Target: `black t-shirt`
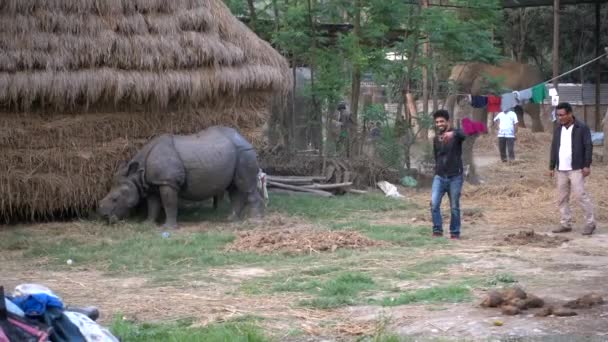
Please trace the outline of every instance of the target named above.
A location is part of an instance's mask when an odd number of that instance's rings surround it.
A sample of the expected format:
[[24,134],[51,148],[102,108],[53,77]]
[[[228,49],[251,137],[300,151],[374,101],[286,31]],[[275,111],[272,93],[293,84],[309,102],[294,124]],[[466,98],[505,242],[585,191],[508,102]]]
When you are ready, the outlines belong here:
[[433,141],[433,148],[435,160],[435,174],[444,177],[448,177],[462,175],[463,171],[462,154],[462,144],[466,137],[461,129],[455,129],[453,138],[449,142],[445,143],[439,140],[439,135],[436,135]]

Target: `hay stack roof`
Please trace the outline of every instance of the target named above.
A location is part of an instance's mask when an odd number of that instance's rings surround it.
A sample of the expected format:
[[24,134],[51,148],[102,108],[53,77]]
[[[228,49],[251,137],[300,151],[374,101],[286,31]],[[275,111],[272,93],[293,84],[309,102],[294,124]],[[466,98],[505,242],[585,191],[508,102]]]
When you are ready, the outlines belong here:
[[116,166],[120,161],[129,159],[139,147],[153,136],[164,133],[189,134],[214,124],[222,124],[238,128],[255,144],[261,136],[262,126],[269,116],[272,94],[289,91],[291,78],[285,59],[234,17],[220,0],[0,0],[0,151],[3,161],[0,165],[0,221],[24,218],[50,218],[65,214],[85,214],[107,192]]
[[174,103],[198,105],[222,96],[237,97],[241,92],[255,90],[268,91],[286,89],[289,85],[287,63],[269,44],[259,38],[232,15],[220,0],[5,0],[0,2],[0,105],[23,111],[39,105],[60,110],[103,103],[144,105],[149,103],[162,108]]

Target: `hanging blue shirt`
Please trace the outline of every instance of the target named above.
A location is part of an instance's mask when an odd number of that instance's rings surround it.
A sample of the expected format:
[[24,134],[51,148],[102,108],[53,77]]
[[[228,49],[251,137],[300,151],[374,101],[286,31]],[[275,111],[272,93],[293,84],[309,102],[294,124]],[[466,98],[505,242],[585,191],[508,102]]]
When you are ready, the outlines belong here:
[[487,105],[488,100],[486,96],[471,96],[471,104],[473,108],[485,108]]

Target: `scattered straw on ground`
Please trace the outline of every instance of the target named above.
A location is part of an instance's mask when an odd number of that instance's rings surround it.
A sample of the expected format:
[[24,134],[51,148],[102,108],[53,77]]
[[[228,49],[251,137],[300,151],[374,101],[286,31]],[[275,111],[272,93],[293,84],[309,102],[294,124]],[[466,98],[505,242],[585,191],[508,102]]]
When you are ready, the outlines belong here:
[[353,249],[382,246],[388,243],[373,240],[366,237],[355,231],[333,231],[311,230],[284,229],[282,230],[254,230],[240,233],[235,241],[227,247],[227,251],[253,252],[262,254],[276,252],[281,252],[291,254],[298,254],[318,252],[333,252],[339,249]]
[[515,246],[528,245],[540,247],[545,247],[545,248],[558,246],[565,242],[569,241],[569,239],[565,237],[559,236],[552,236],[544,234],[538,234],[533,231],[535,230],[527,230],[505,236],[503,240],[498,242],[498,244],[503,246],[508,245]]

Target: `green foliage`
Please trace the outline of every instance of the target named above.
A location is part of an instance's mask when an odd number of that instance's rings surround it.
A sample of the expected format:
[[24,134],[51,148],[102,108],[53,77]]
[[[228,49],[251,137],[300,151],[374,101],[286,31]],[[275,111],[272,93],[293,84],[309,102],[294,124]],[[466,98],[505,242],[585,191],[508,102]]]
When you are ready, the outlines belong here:
[[116,317],[111,324],[110,329],[113,333],[123,341],[128,342],[204,342],[223,342],[227,341],[244,342],[266,342],[271,340],[262,334],[262,330],[250,323],[234,323],[214,324],[201,328],[195,328],[191,327],[191,322],[187,321],[180,321],[176,323],[168,324],[151,324],[147,323],[137,324],[133,322],[126,321]]

